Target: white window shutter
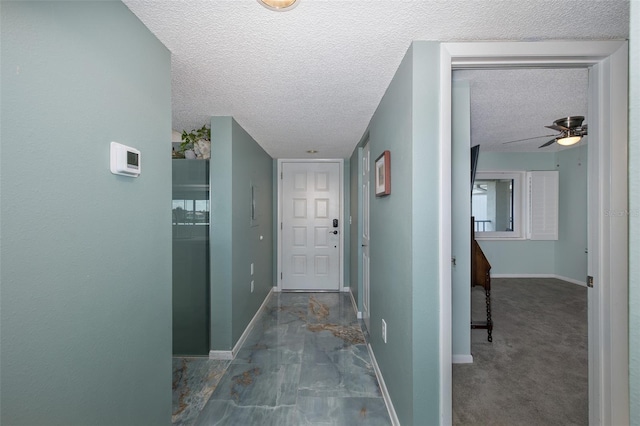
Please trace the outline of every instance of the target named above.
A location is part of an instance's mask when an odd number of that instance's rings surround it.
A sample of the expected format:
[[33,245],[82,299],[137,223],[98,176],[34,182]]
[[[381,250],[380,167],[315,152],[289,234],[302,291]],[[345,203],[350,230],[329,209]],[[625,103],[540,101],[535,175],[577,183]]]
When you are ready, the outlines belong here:
[[558,171],[533,171],[527,173],[529,214],[528,227],[528,238],[532,240],[558,240],[559,187],[559,175]]

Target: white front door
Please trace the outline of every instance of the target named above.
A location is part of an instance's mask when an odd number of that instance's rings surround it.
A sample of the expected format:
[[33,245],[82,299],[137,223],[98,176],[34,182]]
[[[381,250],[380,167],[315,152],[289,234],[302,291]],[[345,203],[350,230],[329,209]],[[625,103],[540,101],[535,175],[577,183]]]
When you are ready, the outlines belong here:
[[340,287],[340,246],[342,223],[340,215],[341,189],[340,162],[288,162],[282,161],[281,166],[281,281],[281,290],[329,290],[338,291]]
[[362,257],[362,274],[363,279],[362,316],[367,328],[370,329],[370,263],[369,248],[370,232],[369,217],[370,195],[370,151],[368,142],[363,148],[362,165]]

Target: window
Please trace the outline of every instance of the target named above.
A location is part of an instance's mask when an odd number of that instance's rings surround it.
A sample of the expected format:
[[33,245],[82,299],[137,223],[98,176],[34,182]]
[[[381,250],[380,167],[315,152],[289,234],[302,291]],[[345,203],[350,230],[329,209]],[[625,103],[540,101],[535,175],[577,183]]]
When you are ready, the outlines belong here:
[[173,225],[209,225],[209,200],[190,199],[186,200],[182,199],[173,199]]
[[474,225],[476,239],[524,239],[524,226],[525,219],[524,214],[525,172],[485,172],[477,171],[472,193],[472,216],[474,216]]

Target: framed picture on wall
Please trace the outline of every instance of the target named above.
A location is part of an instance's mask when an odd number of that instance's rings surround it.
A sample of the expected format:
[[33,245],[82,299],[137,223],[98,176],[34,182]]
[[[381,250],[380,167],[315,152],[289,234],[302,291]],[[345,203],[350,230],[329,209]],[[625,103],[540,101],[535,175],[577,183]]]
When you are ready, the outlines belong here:
[[390,151],[386,150],[376,159],[375,166],[375,193],[377,197],[385,196],[391,194],[391,183],[390,179],[391,175],[390,166]]

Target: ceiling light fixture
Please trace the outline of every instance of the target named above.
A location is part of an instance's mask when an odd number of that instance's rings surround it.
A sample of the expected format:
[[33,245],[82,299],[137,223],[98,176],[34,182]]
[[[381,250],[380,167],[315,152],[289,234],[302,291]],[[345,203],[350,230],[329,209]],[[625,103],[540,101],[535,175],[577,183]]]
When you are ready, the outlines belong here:
[[571,130],[567,130],[562,136],[562,137],[557,139],[557,143],[564,146],[568,146],[573,145],[577,143],[581,140],[582,136],[578,134],[575,131]]
[[305,151],[309,154],[315,154],[319,152],[316,150],[310,149],[312,150],[309,150]]
[[260,4],[267,8],[271,10],[278,11],[287,11],[292,9],[298,5],[299,1],[297,0],[257,0]]

